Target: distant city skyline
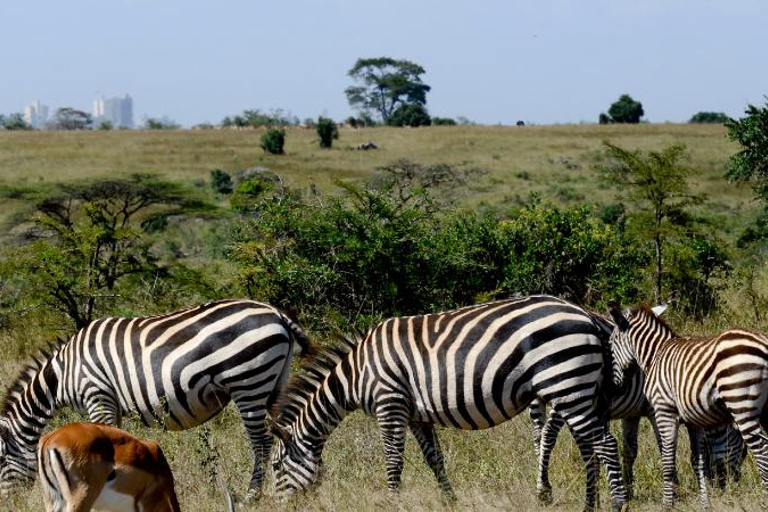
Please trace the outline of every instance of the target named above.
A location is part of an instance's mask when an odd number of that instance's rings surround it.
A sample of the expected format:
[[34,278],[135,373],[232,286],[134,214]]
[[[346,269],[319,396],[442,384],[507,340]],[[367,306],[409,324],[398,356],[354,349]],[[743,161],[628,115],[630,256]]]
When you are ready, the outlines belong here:
[[98,127],[106,122],[115,128],[125,128],[130,129],[134,128],[133,105],[133,99],[128,93],[121,97],[117,97],[105,98],[103,95],[101,98],[94,100],[92,114],[94,127]]
[[[768,3],[760,0],[554,0],[482,0],[472,3],[455,0],[390,0],[384,10],[379,3],[362,0],[290,0],[264,3],[238,0],[214,4],[200,0],[114,0],[106,3],[29,0],[0,3],[4,40],[24,43],[0,45],[0,59],[13,74],[0,82],[0,113],[21,112],[31,100],[88,111],[93,99],[109,91],[128,91],[141,102],[134,110],[134,119],[167,117],[186,126],[204,122],[217,123],[246,109],[282,109],[301,119],[322,115],[339,120],[354,114],[343,92],[352,82],[346,74],[358,58],[385,56],[411,60],[427,69],[422,79],[433,88],[426,98],[430,115],[445,117],[464,117],[483,124],[513,124],[518,120],[536,124],[592,122],[625,92],[642,103],[650,122],[685,122],[698,111],[715,111],[739,118],[748,104],[764,104],[768,86]],[[28,19],[35,19],[34,37],[29,32]],[[104,20],[120,20],[120,30]]]

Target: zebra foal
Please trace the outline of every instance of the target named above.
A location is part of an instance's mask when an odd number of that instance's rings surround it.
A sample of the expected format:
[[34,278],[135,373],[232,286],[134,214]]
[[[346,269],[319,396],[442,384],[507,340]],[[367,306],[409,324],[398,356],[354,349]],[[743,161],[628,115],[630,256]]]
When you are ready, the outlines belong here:
[[310,342],[298,325],[273,307],[249,300],[222,300],[160,316],[137,318],[104,318],[91,323],[65,342],[38,357],[22,371],[5,395],[0,418],[0,495],[5,495],[16,481],[33,479],[36,472],[35,452],[42,430],[58,409],[68,406],[81,413],[87,413],[92,421],[119,427],[123,413],[136,412],[147,425],[159,424],[170,430],[184,430],[201,424],[218,414],[232,399],[242,418],[253,450],[254,464],[248,496],[257,496],[264,476],[263,464],[271,449],[272,437],[266,432],[265,417],[267,408],[276,396],[278,387],[288,379],[293,338],[305,353],[311,350]]
[[611,312],[617,326],[610,340],[614,363],[614,380],[616,385],[621,386],[626,372],[636,364],[646,375],[645,393],[653,408],[662,442],[663,504],[670,507],[675,499],[675,460],[679,421],[684,422],[691,438],[692,458],[698,483],[700,504],[706,508],[709,504],[704,449],[704,430],[726,426],[733,423],[751,452],[759,470],[764,491],[768,494],[768,444],[762,432],[768,418],[768,337],[758,332],[740,329],[729,330],[711,338],[678,338],[668,326],[647,308],[639,307],[622,312],[614,307]]
[[[660,454],[662,450],[661,439],[651,406],[644,392],[645,374],[634,367],[625,377],[621,388],[612,388],[606,399],[608,406],[608,415],[611,420],[620,420],[622,432],[622,474],[630,495],[634,480],[634,465],[638,451],[639,424],[641,419],[645,417],[650,421]],[[738,431],[729,425],[715,430],[707,430],[705,437],[707,477],[715,481],[720,488],[725,487],[728,475],[737,481],[740,476],[740,468],[746,453],[746,448]],[[537,482],[537,493],[540,500],[546,504],[551,503],[552,497],[552,489],[549,480],[549,462],[560,431],[565,424],[564,419],[553,410],[547,415],[546,404],[537,398],[530,405],[529,412],[533,425],[535,451],[539,460]],[[609,333],[616,327],[611,320],[595,313],[591,313],[598,324],[603,326]],[[666,309],[664,305],[652,308],[653,313],[658,317]]]
[[327,439],[347,413],[358,408],[377,419],[385,450],[388,490],[395,491],[400,487],[406,431],[412,431],[445,496],[453,497],[434,425],[466,429],[484,429],[503,423],[524,410],[537,395],[560,413],[572,430],[587,470],[585,508],[595,508],[596,454],[607,463],[613,506],[619,508],[626,502],[626,491],[621,481],[616,441],[605,430],[595,402],[605,372],[604,349],[600,331],[586,311],[561,299],[545,296],[533,296],[477,305],[443,313],[387,319],[372,329],[362,341],[325,353],[303,373],[294,374],[284,396],[274,405],[270,429],[278,440],[272,461],[277,496],[285,496],[315,483],[321,464],[321,455]]

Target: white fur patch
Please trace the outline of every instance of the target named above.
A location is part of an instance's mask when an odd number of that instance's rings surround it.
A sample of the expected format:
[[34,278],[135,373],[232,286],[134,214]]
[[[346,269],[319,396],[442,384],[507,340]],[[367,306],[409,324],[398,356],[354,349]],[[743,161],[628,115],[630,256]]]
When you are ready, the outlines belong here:
[[110,488],[109,484],[103,488],[93,508],[96,510],[103,510],[113,512],[134,512],[134,502],[135,500],[133,496],[116,492]]

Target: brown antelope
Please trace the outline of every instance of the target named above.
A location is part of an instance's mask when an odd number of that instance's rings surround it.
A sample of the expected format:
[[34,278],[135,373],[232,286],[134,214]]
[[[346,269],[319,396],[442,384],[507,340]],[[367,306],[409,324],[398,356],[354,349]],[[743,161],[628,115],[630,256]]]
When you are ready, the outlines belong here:
[[[86,512],[94,509],[118,512],[179,512],[180,508],[174,488],[174,479],[168,463],[159,445],[151,441],[142,441],[122,430],[111,426],[93,423],[71,423],[45,436],[40,441],[38,448],[39,473],[47,512]],[[228,494],[229,510],[233,510],[230,498]]]

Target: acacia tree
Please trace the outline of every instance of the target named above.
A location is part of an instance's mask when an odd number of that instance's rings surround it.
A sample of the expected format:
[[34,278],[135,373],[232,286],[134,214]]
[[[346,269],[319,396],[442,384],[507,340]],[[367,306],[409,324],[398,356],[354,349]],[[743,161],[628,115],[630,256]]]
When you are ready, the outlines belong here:
[[407,104],[412,104],[424,106],[426,102],[426,93],[430,91],[431,87],[423,82],[421,78],[425,71],[422,66],[407,60],[398,60],[388,57],[359,59],[347,74],[360,85],[350,86],[345,91],[350,105],[365,113],[377,113],[385,123],[400,106]]
[[92,116],[85,112],[68,107],[64,107],[57,110],[53,124],[53,128],[61,130],[84,130],[90,128],[92,121]]
[[129,276],[168,277],[168,272],[158,262],[151,250],[151,241],[146,232],[161,229],[167,216],[199,211],[206,206],[187,197],[177,185],[157,180],[147,175],[136,175],[128,179],[107,180],[85,185],[62,185],[57,193],[38,202],[34,219],[36,228],[25,236],[33,240],[18,247],[5,259],[0,261],[0,279],[21,279],[25,296],[34,304],[42,304],[67,316],[78,330],[91,322],[102,305],[115,302],[122,289],[121,284]]
[[661,300],[663,261],[663,247],[667,238],[676,232],[688,217],[686,211],[688,207],[701,202],[703,198],[694,195],[690,192],[688,180],[691,170],[680,162],[686,157],[686,147],[682,145],[672,145],[658,151],[627,150],[606,141],[604,143],[606,154],[610,160],[609,164],[597,166],[597,169],[608,183],[623,190],[627,199],[635,204],[638,236],[652,242],[655,250],[654,299],[658,304]]

